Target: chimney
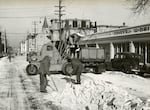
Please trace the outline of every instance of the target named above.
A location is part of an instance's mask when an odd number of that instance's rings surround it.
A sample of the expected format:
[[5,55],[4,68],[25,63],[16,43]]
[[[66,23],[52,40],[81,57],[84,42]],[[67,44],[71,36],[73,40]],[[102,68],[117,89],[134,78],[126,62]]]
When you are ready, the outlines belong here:
[[95,20],[95,28],[97,28],[97,22]]
[[125,26],[125,22],[123,22],[123,26]]

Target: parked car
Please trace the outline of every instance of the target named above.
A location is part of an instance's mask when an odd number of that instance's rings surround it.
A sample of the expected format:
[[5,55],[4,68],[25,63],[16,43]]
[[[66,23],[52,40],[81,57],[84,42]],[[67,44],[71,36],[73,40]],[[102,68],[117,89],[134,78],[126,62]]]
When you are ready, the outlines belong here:
[[144,62],[144,61],[141,55],[135,53],[123,52],[121,53],[116,53],[114,57],[115,58],[111,60],[112,65],[112,69],[113,68],[117,70],[119,70],[126,73],[140,73],[142,66],[143,68]]

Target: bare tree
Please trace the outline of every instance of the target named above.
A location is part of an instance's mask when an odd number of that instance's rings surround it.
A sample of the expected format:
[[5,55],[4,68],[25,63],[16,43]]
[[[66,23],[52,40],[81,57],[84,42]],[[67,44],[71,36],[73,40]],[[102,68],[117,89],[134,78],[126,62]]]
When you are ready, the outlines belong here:
[[134,13],[140,13],[148,9],[150,5],[150,0],[126,0],[132,2],[133,3],[133,7],[131,8]]

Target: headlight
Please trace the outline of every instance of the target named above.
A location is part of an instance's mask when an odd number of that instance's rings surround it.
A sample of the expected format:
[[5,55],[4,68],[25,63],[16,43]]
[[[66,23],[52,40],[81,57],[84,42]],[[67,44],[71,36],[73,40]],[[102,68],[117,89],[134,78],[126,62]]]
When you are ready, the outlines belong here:
[[37,59],[37,57],[35,56],[31,56],[31,60],[34,61],[38,60]]

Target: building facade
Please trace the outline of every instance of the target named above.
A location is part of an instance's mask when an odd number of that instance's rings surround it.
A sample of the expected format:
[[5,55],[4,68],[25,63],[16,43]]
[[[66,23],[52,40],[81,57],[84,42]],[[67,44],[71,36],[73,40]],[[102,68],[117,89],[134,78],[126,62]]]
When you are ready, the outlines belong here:
[[0,30],[0,53],[3,54],[7,53],[7,46],[6,33],[5,32]]
[[115,53],[122,52],[130,52],[137,53],[143,56],[144,58],[144,62],[146,63],[150,63],[150,24],[146,24],[142,25],[130,27],[127,27],[115,30],[99,33],[97,33],[89,35],[82,39],[82,40],[81,44],[87,46],[91,46],[95,47],[104,48],[105,52],[105,56],[107,61],[109,61],[114,58]]
[[20,54],[22,55],[26,55],[27,53],[27,40],[25,40],[21,42],[20,45]]
[[[93,24],[92,26],[92,22],[90,20],[86,19],[68,19],[62,20],[61,26],[61,30],[60,29],[59,23],[58,19],[50,19],[52,20],[47,20],[51,22],[47,24],[49,24],[49,29],[51,38],[53,41],[64,40],[68,38],[69,36],[70,35],[75,33],[79,33],[83,35],[86,35],[91,34],[96,32],[96,28]],[[60,33],[61,34],[61,38],[59,38],[60,36],[59,37],[59,31],[61,31]]]

